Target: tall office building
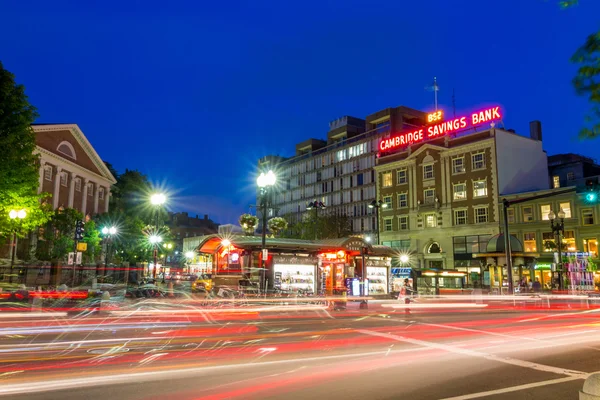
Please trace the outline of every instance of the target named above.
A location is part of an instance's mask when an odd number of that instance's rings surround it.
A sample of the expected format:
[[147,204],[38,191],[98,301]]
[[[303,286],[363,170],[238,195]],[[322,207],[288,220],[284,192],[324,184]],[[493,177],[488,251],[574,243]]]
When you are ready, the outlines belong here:
[[348,216],[351,220],[353,233],[359,235],[374,234],[376,227],[375,214],[367,205],[376,198],[375,173],[374,169],[379,143],[382,138],[394,133],[424,125],[427,114],[404,106],[383,109],[362,119],[347,115],[330,123],[326,141],[312,138],[296,145],[295,155],[291,157],[267,156],[259,160],[260,170],[272,169],[276,172],[278,183],[270,195],[271,213],[287,217],[290,222],[298,221],[307,211],[307,205],[311,202],[318,201],[323,203],[327,208],[322,212]]

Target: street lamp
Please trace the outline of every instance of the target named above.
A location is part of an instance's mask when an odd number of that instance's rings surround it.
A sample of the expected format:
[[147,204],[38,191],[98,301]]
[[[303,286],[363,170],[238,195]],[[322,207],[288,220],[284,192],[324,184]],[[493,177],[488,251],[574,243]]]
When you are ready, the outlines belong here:
[[382,208],[387,208],[387,203],[384,202],[380,200],[378,201],[374,200],[367,206],[372,209],[374,208],[376,211],[376,223],[375,227],[377,238],[376,244],[378,245],[380,244],[379,223],[379,209]]
[[168,243],[164,245],[164,246],[166,250],[165,255],[165,267],[167,264],[167,258],[170,252],[173,248],[173,244],[172,243]]
[[314,209],[315,211],[314,235],[314,239],[317,240],[317,229],[318,211],[321,209],[325,209],[326,207],[324,203],[320,201],[313,201],[315,202],[310,202],[306,208],[309,211]]
[[107,243],[106,241],[107,247],[106,251],[107,253],[105,262],[108,266],[109,263],[110,255],[110,246],[112,243],[112,236],[113,236],[117,233],[117,229],[113,226],[114,227],[103,227],[101,231],[101,233],[106,237]]
[[[14,262],[16,251],[16,246],[17,240],[16,229],[14,229],[12,242],[11,249],[11,253],[10,274],[9,283],[13,283],[13,270]],[[9,218],[14,221],[16,219],[23,220],[27,215],[25,210],[11,210],[9,213]]]
[[267,196],[269,188],[275,185],[276,181],[276,177],[273,171],[269,170],[266,174],[263,172],[257,177],[257,184],[260,190],[262,217],[262,238],[261,242],[262,252],[262,266],[260,278],[260,287],[266,291],[264,287],[265,280],[266,260],[265,254],[266,246],[266,232],[268,196]]
[[[559,290],[563,290],[562,261],[562,240],[561,236],[564,236],[564,221],[565,215],[564,211],[560,209],[556,216],[552,209],[548,214],[552,231],[556,238],[558,253],[558,258],[557,267],[559,282]],[[558,217],[558,220],[555,218]]]
[[405,254],[402,254],[400,257],[400,262],[403,264],[407,264],[409,260],[409,256]]
[[154,246],[153,257],[153,266],[154,264],[153,271],[153,279],[157,278],[156,277],[157,264],[158,252],[158,244],[162,242],[162,238],[160,236],[156,235],[151,235],[149,238],[150,243]]

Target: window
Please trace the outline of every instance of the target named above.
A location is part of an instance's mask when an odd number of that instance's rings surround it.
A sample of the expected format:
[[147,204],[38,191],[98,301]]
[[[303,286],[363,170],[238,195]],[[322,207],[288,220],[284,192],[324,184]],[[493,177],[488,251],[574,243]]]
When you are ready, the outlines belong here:
[[486,207],[478,207],[480,208],[475,208],[475,223],[487,223],[488,221],[488,208]]
[[399,194],[398,195],[398,207],[400,208],[404,208],[408,207],[407,193],[401,193]]
[[75,189],[77,192],[81,192],[81,186],[82,188],[81,183],[82,183],[80,178],[76,178],[75,181]]
[[553,188],[560,188],[560,177],[558,176],[553,176]]
[[385,219],[384,220],[384,231],[389,232],[387,231],[392,231],[392,218],[387,218]]
[[435,189],[433,188],[429,188],[431,189],[425,189],[424,192],[424,204],[428,205],[433,204],[434,204],[435,200]]
[[88,189],[88,196],[93,196],[93,194],[94,188],[92,183],[88,183],[87,187]]
[[560,202],[559,205],[560,209],[564,212],[565,216],[565,218],[572,218],[570,202]]
[[454,254],[460,254],[485,253],[487,250],[487,244],[491,237],[491,235],[481,235],[477,236],[462,236],[453,238]]
[[426,214],[425,217],[426,227],[432,228],[437,226],[437,215],[434,213],[429,213],[431,214]]
[[428,164],[423,166],[423,179],[425,180],[434,178],[434,165],[432,164]]
[[397,249],[405,251],[409,251],[410,249],[410,239],[406,239],[408,240],[402,240],[386,241],[382,242],[382,245],[390,247],[394,249]]
[[486,197],[487,195],[487,182],[488,181],[484,180],[473,181],[473,195],[475,198],[478,197]]
[[467,199],[466,188],[466,184],[464,183],[453,184],[453,199],[456,200],[463,200]]
[[[364,178],[362,173],[357,175],[357,186],[362,186],[364,181]],[[352,179],[350,182],[352,188]]]
[[44,179],[50,181],[52,181],[52,175],[53,167],[51,166],[45,166],[44,169]]
[[408,230],[409,228],[409,220],[408,216],[400,216],[399,219],[399,230]]
[[574,172],[568,172],[567,175],[567,180],[569,180],[570,181],[575,179]]
[[541,218],[543,220],[549,220],[549,218],[548,214],[549,214],[551,210],[551,206],[549,205],[542,205],[540,206]]
[[407,170],[405,169],[401,169],[397,171],[397,184],[404,184],[408,183],[407,174]]
[[551,232],[544,232],[542,233],[543,245],[543,250],[546,252],[550,252],[556,250],[556,246],[554,234]]
[[67,187],[67,176],[66,172],[62,172],[60,175],[60,182],[61,186]]
[[586,209],[582,210],[582,215],[583,225],[592,225],[594,224],[594,220],[593,209]]
[[385,187],[391,187],[392,185],[392,173],[390,172],[386,173],[382,173],[382,186]]
[[98,195],[100,200],[103,200],[104,198],[104,188],[99,188],[99,190]]
[[577,247],[575,243],[575,235],[573,230],[566,230],[564,231],[563,240],[563,245],[566,250],[570,252],[575,252],[577,251]]
[[533,232],[530,233],[525,233],[524,236],[524,242],[525,252],[537,252],[536,234]]
[[531,206],[526,206],[522,208],[523,216],[523,222],[532,222],[533,220],[533,207]]
[[481,153],[472,154],[472,170],[477,170],[484,169],[486,165],[485,164],[485,155],[483,152],[479,152]]
[[384,196],[383,199],[383,203],[382,208],[386,209],[391,209],[392,207],[392,196]]
[[462,209],[460,210],[455,210],[454,213],[454,224],[457,225],[466,225],[467,223],[467,211],[466,209]]
[[583,251],[589,253],[591,257],[596,258],[598,255],[598,242],[596,238],[591,238],[593,239],[585,239],[583,240],[583,244],[584,248]]
[[452,161],[452,168],[453,174],[465,173],[464,161],[464,157],[457,157],[459,158],[454,158]]
[[57,151],[71,158],[76,159],[75,151],[73,146],[69,142],[65,141],[62,141],[57,148]]
[[515,218],[514,209],[509,208],[508,210],[507,208],[507,215],[509,224],[511,223],[515,223]]

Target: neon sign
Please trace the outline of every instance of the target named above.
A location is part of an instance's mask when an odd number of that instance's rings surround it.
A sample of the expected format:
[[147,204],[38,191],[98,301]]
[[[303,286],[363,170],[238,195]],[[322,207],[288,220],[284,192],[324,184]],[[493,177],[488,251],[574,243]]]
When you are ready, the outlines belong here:
[[443,112],[442,110],[438,110],[438,111],[431,113],[427,115],[427,123],[429,124],[444,120],[443,119]]
[[[449,134],[456,131],[494,121],[502,118],[499,105],[478,112],[472,113],[469,117],[465,116],[437,123],[415,130],[399,134],[381,141],[379,145],[380,151],[390,151],[408,145]],[[428,115],[428,119],[433,118],[442,118],[443,114],[437,112]],[[431,122],[437,121],[432,119]]]

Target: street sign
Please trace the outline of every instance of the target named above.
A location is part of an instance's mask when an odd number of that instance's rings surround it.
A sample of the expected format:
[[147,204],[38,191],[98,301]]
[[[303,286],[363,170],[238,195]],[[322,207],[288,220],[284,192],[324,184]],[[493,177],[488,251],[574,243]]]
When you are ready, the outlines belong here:
[[74,261],[75,254],[73,253],[75,252],[71,252],[69,253],[68,254],[68,260],[67,265],[73,265]]
[[268,258],[268,249],[263,249],[262,252],[262,258],[263,260],[267,260]]
[[77,252],[76,257],[76,265],[80,265],[82,262],[82,254],[81,252]]
[[83,242],[79,242],[78,244],[77,242],[77,251],[79,251],[83,252],[87,251],[87,243]]

